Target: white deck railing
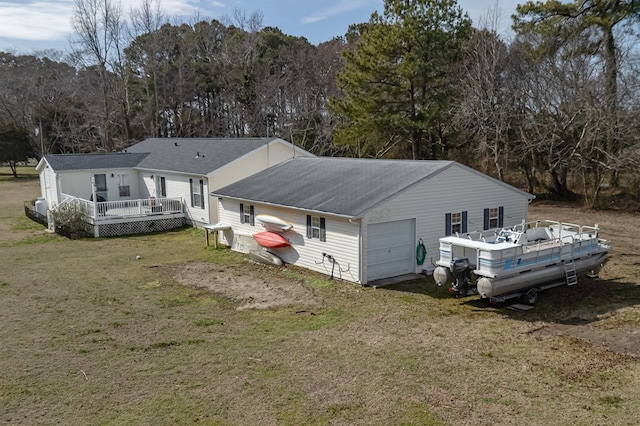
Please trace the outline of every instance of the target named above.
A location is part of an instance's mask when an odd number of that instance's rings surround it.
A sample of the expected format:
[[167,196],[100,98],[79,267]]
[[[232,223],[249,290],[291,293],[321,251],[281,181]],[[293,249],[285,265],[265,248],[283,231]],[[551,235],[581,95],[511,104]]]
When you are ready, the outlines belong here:
[[63,202],[67,202],[72,199],[81,204],[89,216],[96,220],[105,220],[117,218],[140,217],[163,214],[176,214],[184,212],[182,198],[157,198],[95,202],[65,194],[61,194]]

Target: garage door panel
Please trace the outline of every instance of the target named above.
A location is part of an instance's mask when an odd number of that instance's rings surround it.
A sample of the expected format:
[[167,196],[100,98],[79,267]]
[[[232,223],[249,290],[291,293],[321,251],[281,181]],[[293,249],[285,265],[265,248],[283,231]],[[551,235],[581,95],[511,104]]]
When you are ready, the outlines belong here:
[[415,219],[409,220],[397,221],[368,225],[367,230],[367,281],[371,281],[384,278],[415,272],[414,256],[415,228]]

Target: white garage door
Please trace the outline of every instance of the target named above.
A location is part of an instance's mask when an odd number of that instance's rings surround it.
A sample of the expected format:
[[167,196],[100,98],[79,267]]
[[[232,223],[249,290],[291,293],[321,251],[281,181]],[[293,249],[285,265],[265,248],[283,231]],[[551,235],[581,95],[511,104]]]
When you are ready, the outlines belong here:
[[415,219],[406,220],[367,225],[367,283],[376,280],[415,272]]

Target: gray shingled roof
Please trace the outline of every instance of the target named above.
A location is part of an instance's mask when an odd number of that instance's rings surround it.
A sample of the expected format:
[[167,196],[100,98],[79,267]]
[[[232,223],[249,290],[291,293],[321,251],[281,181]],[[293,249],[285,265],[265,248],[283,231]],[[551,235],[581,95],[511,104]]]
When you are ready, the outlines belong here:
[[279,138],[247,138],[243,139],[235,138],[224,139],[214,138],[149,138],[124,150],[131,153],[141,153],[146,152],[151,153],[139,163],[136,167],[153,170],[164,170],[195,174],[207,174],[260,147],[264,146]]
[[279,138],[149,138],[128,148],[121,153],[75,154],[47,154],[45,158],[54,170],[60,171],[133,167],[153,170],[172,171],[193,174],[205,175]]
[[46,160],[52,168],[56,171],[83,170],[88,169],[106,169],[135,167],[139,163],[149,154],[145,153],[93,153],[91,154],[53,154],[45,155]]
[[456,163],[449,161],[430,161],[384,160],[315,157],[297,157],[291,159],[213,192],[213,196],[226,197],[348,216],[357,217],[376,205],[414,184]]

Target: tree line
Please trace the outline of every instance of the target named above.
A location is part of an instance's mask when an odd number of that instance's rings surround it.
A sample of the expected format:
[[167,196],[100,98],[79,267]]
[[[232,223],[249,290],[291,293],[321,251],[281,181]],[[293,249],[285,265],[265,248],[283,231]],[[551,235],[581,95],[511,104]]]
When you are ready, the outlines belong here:
[[498,35],[498,10],[488,10],[482,25],[474,25],[455,0],[385,0],[383,11],[373,13],[368,22],[353,24],[345,35],[317,45],[263,24],[261,12],[248,13],[238,10],[222,21],[193,19],[189,24],[167,17],[156,0],[146,0],[140,7],[126,12],[116,0],[75,0],[74,35],[69,52],[46,51],[23,56],[0,51],[0,162],[53,153],[107,152],[120,150],[147,137],[239,137],[278,136],[318,155],[415,159],[449,159],[459,161],[530,192],[568,198],[581,194],[587,206],[603,206],[614,192],[640,201],[639,95],[640,69],[633,30],[640,18],[640,3],[632,1],[590,0],[530,2],[519,5],[513,20],[513,37]]

